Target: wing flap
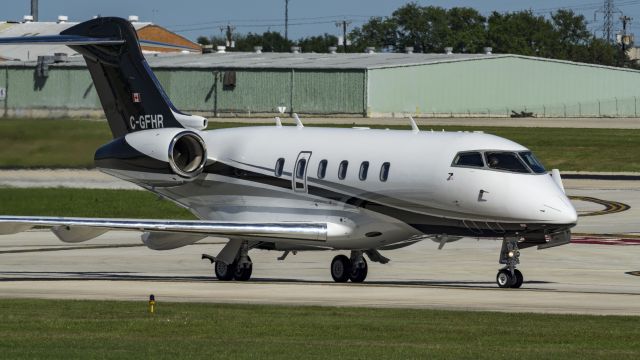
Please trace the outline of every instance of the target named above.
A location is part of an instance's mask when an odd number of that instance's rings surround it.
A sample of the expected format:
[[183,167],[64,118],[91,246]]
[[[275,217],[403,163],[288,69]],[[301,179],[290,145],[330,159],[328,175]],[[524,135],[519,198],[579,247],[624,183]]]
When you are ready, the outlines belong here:
[[0,216],[0,234],[11,234],[27,230],[34,227],[53,228],[56,235],[62,234],[62,241],[69,240],[73,242],[84,241],[99,235],[100,231],[116,230],[200,235],[209,236],[242,236],[272,238],[287,240],[300,240],[326,242],[328,233],[328,223],[300,222],[284,222],[256,223],[204,221],[152,220],[123,219],[83,218],[43,217]]
[[77,226],[57,225],[59,226],[54,226],[50,229],[61,241],[69,243],[77,243],[89,240],[101,235],[108,231],[108,229],[101,228],[97,228],[85,226]]
[[142,236],[143,243],[149,248],[153,250],[169,250],[193,244],[207,237],[206,235],[197,235],[156,232],[145,232]]
[[15,222],[8,221],[6,222],[0,222],[0,235],[8,235],[17,233],[25,231],[31,229],[33,226],[27,223]]

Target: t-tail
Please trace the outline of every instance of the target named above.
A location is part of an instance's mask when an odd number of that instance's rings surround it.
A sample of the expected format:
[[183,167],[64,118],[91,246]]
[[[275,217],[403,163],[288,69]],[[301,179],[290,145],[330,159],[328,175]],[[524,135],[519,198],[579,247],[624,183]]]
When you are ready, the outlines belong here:
[[[114,139],[97,150],[95,156],[96,166],[103,171],[134,182],[139,182],[135,175],[143,172],[151,174],[143,185],[170,186],[193,180],[201,174],[207,161],[206,143],[198,132],[207,127],[207,120],[200,116],[183,114],[174,107],[143,56],[135,29],[129,21],[121,18],[103,17],[78,24],[54,36],[43,36],[8,38],[0,38],[0,44],[64,44],[83,55],[111,129]],[[155,46],[172,47],[168,44],[144,41]]]
[[78,24],[60,33],[60,35],[11,38],[0,38],[0,44],[19,44],[23,43],[34,44],[65,44],[84,56],[114,138],[118,138],[129,133],[142,130],[162,128],[189,128],[201,130],[207,127],[207,120],[200,116],[183,114],[173,105],[149,66],[142,53],[136,31],[130,22],[125,19],[113,17],[101,17]]

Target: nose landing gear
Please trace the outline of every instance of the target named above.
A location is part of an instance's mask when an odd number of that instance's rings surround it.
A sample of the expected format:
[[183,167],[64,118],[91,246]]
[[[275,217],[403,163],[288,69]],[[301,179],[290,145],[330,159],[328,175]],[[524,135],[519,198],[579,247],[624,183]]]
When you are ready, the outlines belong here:
[[520,263],[519,259],[520,253],[518,246],[519,237],[504,237],[500,255],[499,263],[505,264],[505,267],[499,270],[496,278],[496,282],[500,288],[519,288],[522,286],[524,279],[522,273],[515,267]]

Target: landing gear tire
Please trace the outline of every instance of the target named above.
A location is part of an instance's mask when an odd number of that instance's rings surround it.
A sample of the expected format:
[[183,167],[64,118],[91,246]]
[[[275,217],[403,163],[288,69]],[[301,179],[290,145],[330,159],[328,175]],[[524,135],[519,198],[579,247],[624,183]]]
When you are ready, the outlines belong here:
[[235,262],[231,264],[227,264],[220,261],[216,261],[214,265],[215,274],[218,280],[223,281],[231,281],[234,277],[234,270],[236,266]]
[[520,252],[518,245],[520,238],[517,236],[506,236],[503,241],[500,253],[499,263],[505,265],[498,273],[496,277],[496,282],[500,288],[519,288],[522,286],[524,278],[521,272],[516,267],[520,262],[519,258]]
[[512,287],[513,281],[514,280],[512,276],[510,271],[507,269],[501,269],[497,274],[496,278],[496,282],[500,288],[508,288]]
[[233,278],[238,281],[247,281],[250,279],[252,272],[252,263],[250,257],[246,256],[249,263],[244,266],[241,265],[236,262],[234,262],[234,268],[235,270],[233,274]]
[[351,271],[351,261],[347,256],[343,255],[339,255],[334,257],[331,264],[331,269],[330,267],[332,279],[336,282],[343,283],[348,281],[350,277]]
[[515,280],[511,287],[514,288],[520,288],[522,285],[524,280],[523,275],[518,269],[516,269],[514,270]]
[[363,257],[361,267],[353,266],[352,265],[351,273],[350,271],[349,278],[350,280],[355,283],[362,283],[366,279],[368,272],[368,266],[366,261]]

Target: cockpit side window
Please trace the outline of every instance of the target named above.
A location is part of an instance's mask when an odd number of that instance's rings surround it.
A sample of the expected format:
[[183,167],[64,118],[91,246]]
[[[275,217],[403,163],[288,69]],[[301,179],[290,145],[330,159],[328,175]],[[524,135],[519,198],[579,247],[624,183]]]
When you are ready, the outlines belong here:
[[484,167],[484,163],[481,154],[478,152],[463,152],[457,154],[452,165],[457,166],[463,166],[476,167],[480,168]]
[[492,169],[508,171],[520,173],[531,173],[520,159],[515,153],[507,152],[486,152],[485,157],[488,167]]
[[542,174],[546,173],[546,171],[544,167],[538,160],[532,152],[528,151],[524,152],[519,152],[520,157],[521,157],[533,172],[537,174]]

